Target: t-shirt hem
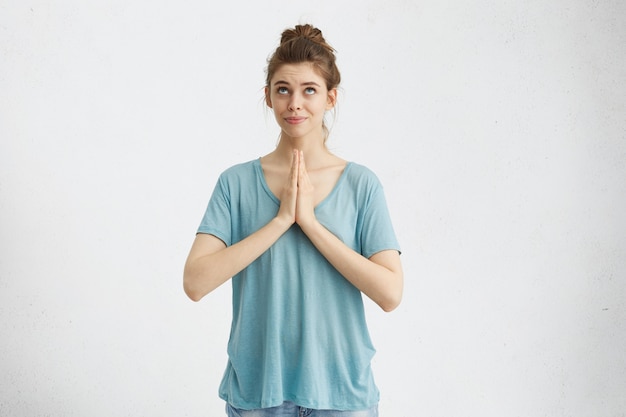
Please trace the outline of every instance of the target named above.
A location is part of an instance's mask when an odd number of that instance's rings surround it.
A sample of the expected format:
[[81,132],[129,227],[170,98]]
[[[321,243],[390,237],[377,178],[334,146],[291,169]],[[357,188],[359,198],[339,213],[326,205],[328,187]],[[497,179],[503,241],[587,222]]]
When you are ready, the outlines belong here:
[[265,402],[257,403],[240,403],[233,401],[226,395],[220,393],[219,397],[233,407],[242,410],[254,410],[270,408],[279,406],[286,402],[291,402],[301,407],[316,410],[350,411],[358,411],[370,409],[378,404],[380,400],[379,395],[376,398],[371,404],[360,405],[346,404],[323,404],[312,402],[313,401],[288,396],[283,399],[277,399]]
[[207,234],[212,235],[216,237],[222,241],[226,246],[230,246],[230,242],[218,231],[210,229],[198,229],[196,233],[197,234]]
[[380,249],[371,250],[364,253],[363,256],[369,259],[372,256],[380,252],[388,250],[392,250],[396,251],[400,254],[402,253],[400,248],[393,245],[389,245],[388,247],[384,247]]

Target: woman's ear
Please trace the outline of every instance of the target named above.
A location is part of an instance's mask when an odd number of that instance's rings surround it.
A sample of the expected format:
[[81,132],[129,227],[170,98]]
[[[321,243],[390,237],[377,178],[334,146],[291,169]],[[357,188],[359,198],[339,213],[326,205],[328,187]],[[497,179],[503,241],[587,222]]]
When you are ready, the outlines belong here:
[[336,104],[337,100],[337,90],[338,89],[334,88],[330,90],[329,89],[328,93],[326,110],[330,110],[334,108]]
[[270,95],[269,88],[267,85],[264,89],[266,105],[270,108],[272,108],[272,105]]

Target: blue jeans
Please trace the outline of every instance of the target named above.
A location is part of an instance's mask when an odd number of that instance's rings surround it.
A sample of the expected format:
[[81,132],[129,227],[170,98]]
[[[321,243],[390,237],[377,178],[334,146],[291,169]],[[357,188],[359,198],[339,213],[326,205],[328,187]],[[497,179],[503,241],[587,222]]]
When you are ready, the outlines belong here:
[[252,410],[243,410],[234,408],[230,404],[226,403],[226,413],[228,417],[378,417],[378,407],[375,406],[367,410],[351,411],[325,410],[317,410],[301,407],[291,402],[285,402],[281,405],[276,407]]

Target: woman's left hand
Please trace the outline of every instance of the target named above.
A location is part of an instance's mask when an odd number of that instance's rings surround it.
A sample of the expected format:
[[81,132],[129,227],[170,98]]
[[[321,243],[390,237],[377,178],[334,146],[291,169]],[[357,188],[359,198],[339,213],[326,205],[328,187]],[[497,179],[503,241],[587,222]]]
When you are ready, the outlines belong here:
[[296,223],[300,225],[303,228],[316,220],[314,209],[314,188],[306,169],[303,151],[298,151],[299,164],[298,177],[298,183],[296,209]]

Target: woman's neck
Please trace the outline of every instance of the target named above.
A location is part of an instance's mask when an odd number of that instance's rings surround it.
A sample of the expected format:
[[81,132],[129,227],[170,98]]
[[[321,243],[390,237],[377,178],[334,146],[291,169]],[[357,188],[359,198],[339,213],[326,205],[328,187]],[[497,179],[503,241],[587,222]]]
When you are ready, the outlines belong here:
[[315,139],[309,137],[301,138],[292,138],[282,135],[276,148],[271,154],[280,164],[290,165],[292,160],[293,150],[296,149],[303,152],[307,166],[313,168],[318,165],[322,165],[330,158],[334,157],[328,150],[324,144],[323,138]]

